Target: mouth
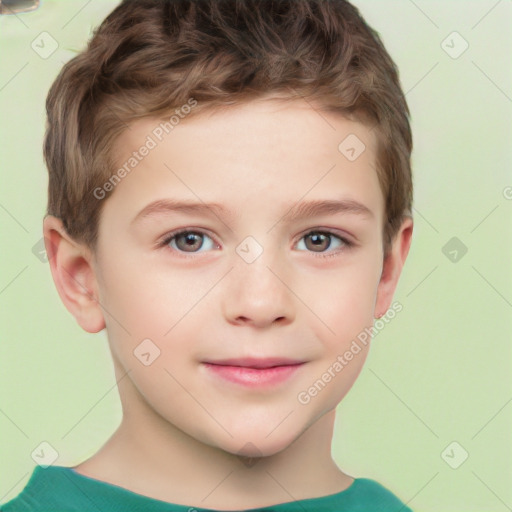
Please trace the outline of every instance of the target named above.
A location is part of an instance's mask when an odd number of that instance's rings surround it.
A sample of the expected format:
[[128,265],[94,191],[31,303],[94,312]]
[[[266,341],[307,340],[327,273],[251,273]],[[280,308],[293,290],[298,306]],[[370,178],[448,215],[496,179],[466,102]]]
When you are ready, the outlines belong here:
[[239,358],[216,360],[208,361],[204,361],[205,364],[239,367],[257,369],[266,369],[275,367],[288,366],[302,364],[306,361],[297,360],[288,358],[273,357],[263,358],[252,358],[249,357],[245,358]]
[[296,360],[281,358],[266,358],[262,359],[248,358],[230,359],[211,361],[206,361],[202,363],[208,370],[209,374],[228,382],[250,387],[270,387],[283,383],[292,377],[306,362]]

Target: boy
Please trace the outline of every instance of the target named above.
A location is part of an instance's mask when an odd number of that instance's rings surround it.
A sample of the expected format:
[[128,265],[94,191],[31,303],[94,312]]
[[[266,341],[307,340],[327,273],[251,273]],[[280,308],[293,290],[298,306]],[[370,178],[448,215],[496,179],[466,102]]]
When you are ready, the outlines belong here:
[[73,468],[60,466],[36,467],[23,493],[0,508],[4,512],[25,511],[238,510],[409,511],[408,507],[376,481],[345,475],[330,457],[336,408],[360,373],[370,345],[354,341],[388,310],[412,239],[411,137],[407,107],[394,65],[376,33],[368,27],[355,8],[343,0],[147,0],[123,1],[104,21],[84,51],[66,64],[48,94],[44,153],[49,172],[49,204],[43,227],[48,258],[59,296],[82,328],[94,334],[106,327],[123,409],[122,424],[97,454]]

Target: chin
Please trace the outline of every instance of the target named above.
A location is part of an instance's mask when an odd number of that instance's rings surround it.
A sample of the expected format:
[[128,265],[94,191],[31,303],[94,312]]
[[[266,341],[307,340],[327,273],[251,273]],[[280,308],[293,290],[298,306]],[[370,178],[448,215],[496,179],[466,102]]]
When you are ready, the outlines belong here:
[[275,455],[289,447],[295,440],[299,433],[295,437],[290,431],[285,429],[280,433],[277,428],[272,434],[268,435],[272,428],[266,428],[258,430],[250,427],[246,432],[232,433],[234,438],[225,439],[221,442],[215,443],[216,447],[224,451],[243,458],[254,458],[267,457]]

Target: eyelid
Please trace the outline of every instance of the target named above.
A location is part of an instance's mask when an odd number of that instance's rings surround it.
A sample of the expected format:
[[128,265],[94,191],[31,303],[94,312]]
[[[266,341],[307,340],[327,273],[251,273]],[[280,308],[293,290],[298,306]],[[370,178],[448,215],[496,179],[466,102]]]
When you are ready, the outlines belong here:
[[[313,254],[315,257],[326,258],[338,255],[353,248],[358,244],[346,232],[333,228],[328,228],[317,227],[310,228],[302,232],[297,238],[293,245],[297,245],[300,240],[306,236],[314,233],[318,233],[337,238],[344,244],[344,247],[324,252],[306,251],[299,251]],[[205,235],[212,239],[217,248],[222,246],[208,230],[203,228],[186,227],[174,230],[165,234],[157,243],[157,247],[167,248],[173,252],[178,254],[178,257],[190,258],[204,251],[186,253],[185,251],[178,251],[168,246],[172,239],[183,233],[192,233]]]
[[[167,246],[171,240],[181,234],[191,232],[197,234],[202,234],[207,236],[219,247],[221,246],[214,236],[207,230],[202,228],[197,228],[188,227],[184,228],[180,228],[169,232],[159,239],[156,244],[158,247],[163,246]],[[187,254],[186,252],[182,252],[179,254]],[[199,253],[187,253],[189,254],[197,254]]]
[[308,229],[304,231],[298,236],[297,241],[298,241],[305,236],[312,233],[320,233],[334,236],[346,241],[349,245],[350,244],[356,245],[356,242],[353,236],[346,232],[336,228],[318,227],[319,228]]
[[[184,233],[196,233],[205,235],[209,237],[219,246],[221,246],[214,236],[208,230],[201,228],[181,228],[168,232],[157,241],[157,245],[164,245],[169,243],[172,238]],[[313,233],[320,233],[335,236],[351,244],[355,244],[355,242],[349,234],[345,232],[342,232],[334,228],[315,228],[311,229],[307,229],[300,234],[295,241],[294,245],[302,238]]]

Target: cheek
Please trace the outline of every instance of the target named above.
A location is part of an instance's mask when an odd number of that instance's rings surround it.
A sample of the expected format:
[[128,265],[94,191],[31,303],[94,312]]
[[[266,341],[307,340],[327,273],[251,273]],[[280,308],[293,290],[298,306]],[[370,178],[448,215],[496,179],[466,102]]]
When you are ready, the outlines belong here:
[[321,321],[317,322],[320,330],[318,337],[325,340],[329,346],[335,349],[348,343],[366,328],[373,325],[373,317],[378,281],[377,265],[370,258],[363,255],[350,265],[326,277],[311,284],[316,286],[308,288],[315,291],[309,294],[306,303]]
[[[219,278],[215,275],[200,277],[174,269],[167,269],[155,266],[127,265],[125,261],[103,267],[105,277],[102,287],[104,292],[102,304],[106,310],[105,317],[111,348],[117,356],[126,370],[133,370],[132,378],[140,384],[140,389],[152,389],[147,387],[154,385],[155,389],[162,389],[162,381],[177,392],[164,368],[171,369],[181,375],[190,369],[176,354],[188,355],[195,346],[190,341],[196,337],[212,307],[206,294]],[[157,357],[150,367],[144,367],[136,356],[150,352],[151,359],[155,353]],[[144,383],[146,378],[152,381]]]
[[315,304],[315,313],[321,321],[310,322],[316,326],[315,337],[322,342],[323,352],[322,357],[312,367],[313,378],[299,398],[300,403],[314,402],[321,412],[325,412],[334,408],[346,395],[356,380],[364,365],[371,342],[371,331],[376,294],[377,280],[375,268],[371,265],[364,265],[360,262],[338,272],[330,279],[324,280],[323,291],[317,290],[311,297],[311,304]]
[[177,271],[161,272],[143,265],[120,261],[104,266],[103,272],[104,278],[102,285],[102,303],[111,315],[110,323],[116,323],[114,318],[135,336],[162,338],[187,312],[197,300],[193,300],[198,293]]

